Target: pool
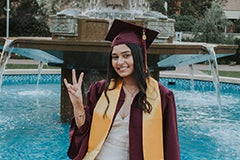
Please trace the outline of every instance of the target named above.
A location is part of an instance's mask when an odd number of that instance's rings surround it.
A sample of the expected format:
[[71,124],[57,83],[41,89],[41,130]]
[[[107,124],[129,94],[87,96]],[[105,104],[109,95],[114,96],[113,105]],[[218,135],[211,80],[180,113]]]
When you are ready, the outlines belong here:
[[[14,76],[5,76],[3,83],[2,90],[0,94],[0,160],[17,159],[68,159],[67,155],[67,151],[69,143],[68,135],[69,127],[69,123],[60,123],[60,75],[42,75],[37,92],[36,87],[37,75],[16,75]],[[190,81],[182,79],[171,79],[161,78],[160,81],[174,92],[176,98],[180,147],[182,160],[207,160],[211,159],[224,160],[240,159],[240,95],[240,85],[236,85],[225,83],[221,83],[221,96],[222,106],[219,108],[213,84],[211,82],[201,81],[195,81],[195,90],[191,92]]]
[[[161,82],[173,91],[175,95],[177,107],[177,109],[180,147],[182,160],[240,160],[240,97],[240,85],[225,83],[220,83],[221,99],[221,106],[219,106],[213,83],[205,81],[195,81],[194,91],[191,90],[190,84],[190,80],[166,79],[162,78]],[[175,85],[169,85],[169,81],[175,83]]]
[[29,160],[32,159],[54,159],[58,160],[63,159],[68,159],[66,152],[69,141],[68,139],[69,123],[60,123],[60,75],[42,75],[38,91],[36,91],[36,83],[37,77],[33,75],[26,76],[20,75],[22,76],[5,76],[0,98],[0,135],[1,139],[0,144],[0,160],[19,159]]

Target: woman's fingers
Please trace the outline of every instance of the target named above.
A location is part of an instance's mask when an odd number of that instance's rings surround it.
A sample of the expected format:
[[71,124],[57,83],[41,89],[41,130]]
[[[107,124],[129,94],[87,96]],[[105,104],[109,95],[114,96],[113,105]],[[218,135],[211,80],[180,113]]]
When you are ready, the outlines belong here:
[[84,73],[82,71],[80,75],[79,74],[78,82],[76,78],[76,73],[75,69],[72,69],[72,83],[73,84],[69,84],[66,78],[64,78],[64,83],[67,88],[70,86],[68,85],[71,85],[74,89],[75,90],[79,90],[77,89],[81,88],[83,80]]
[[82,71],[81,73],[78,80],[78,84],[80,87],[81,88],[84,74]]
[[63,80],[66,87],[68,91],[70,98],[70,99],[72,103],[73,104],[77,105],[78,104],[82,104],[82,92],[81,87],[83,80],[84,73],[82,72],[79,77],[77,82],[76,76],[76,72],[74,68],[72,71],[72,84],[68,82],[66,78],[63,79],[65,80]]
[[72,69],[72,81],[73,85],[77,83],[76,74],[76,73],[75,69]]
[[81,88],[83,80],[84,73],[83,72],[79,75],[78,82],[76,78],[76,72],[74,68],[72,71],[72,84],[68,83],[67,79],[65,77],[64,79],[64,83],[66,87],[67,87],[69,92],[74,95],[81,94]]
[[64,78],[64,83],[67,88],[68,88],[68,82],[66,78]]

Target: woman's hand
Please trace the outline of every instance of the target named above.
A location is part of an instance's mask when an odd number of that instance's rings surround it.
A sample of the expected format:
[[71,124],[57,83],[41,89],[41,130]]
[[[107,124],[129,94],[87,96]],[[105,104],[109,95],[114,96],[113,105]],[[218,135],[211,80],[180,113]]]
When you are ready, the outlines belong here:
[[74,114],[77,125],[79,127],[84,124],[85,120],[85,112],[83,102],[82,87],[82,85],[84,73],[82,72],[79,77],[77,82],[76,73],[75,69],[73,69],[72,72],[72,84],[68,83],[67,79],[65,77],[64,79],[64,83],[68,91],[69,96],[72,103],[73,107]]
[[82,106],[83,106],[83,99],[82,92],[81,88],[84,74],[83,75],[83,71],[80,75],[78,79],[78,82],[76,78],[76,72],[74,68],[72,71],[72,84],[68,83],[67,79],[65,77],[64,82],[66,87],[68,91],[69,96],[74,108],[76,108]]

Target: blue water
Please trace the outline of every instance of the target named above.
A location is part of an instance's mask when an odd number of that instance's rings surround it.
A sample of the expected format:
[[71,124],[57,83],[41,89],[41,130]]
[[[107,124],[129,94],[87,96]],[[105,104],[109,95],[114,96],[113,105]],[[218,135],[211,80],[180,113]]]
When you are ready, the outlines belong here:
[[[190,81],[186,80],[168,79],[161,79],[162,83],[173,91],[176,99],[180,146],[181,152],[181,156],[183,160],[240,160],[240,89],[240,85],[236,85],[227,83],[220,83],[221,99],[221,106],[219,106],[213,83],[202,81],[195,81],[194,91],[191,90]],[[168,85],[169,80],[171,82],[175,82],[175,85]]]
[[0,135],[1,139],[0,144],[0,160],[21,159],[26,160],[35,159],[41,159],[45,160],[50,159],[54,159],[58,160],[63,159],[68,159],[66,154],[69,141],[68,137],[69,125],[68,123],[60,123],[60,76],[50,75],[52,76],[42,76],[38,90],[36,92],[36,82],[37,76],[8,76],[4,77],[4,81],[0,95]]
[[[60,123],[60,75],[42,75],[38,91],[36,91],[36,85],[37,75],[22,76],[19,75],[15,76],[5,76],[0,94],[0,160],[19,159],[58,159],[68,159],[67,155],[67,151],[69,143],[69,139],[68,135],[69,127],[69,123]],[[195,81],[195,90],[191,91],[188,80],[168,79],[161,78],[160,81],[174,92],[176,100],[181,156],[183,160],[235,160],[240,159],[240,92],[240,85],[236,85],[225,83],[221,83],[221,100],[222,106],[219,108],[213,84],[211,82],[199,81]],[[176,83],[175,85],[168,85],[168,81]]]

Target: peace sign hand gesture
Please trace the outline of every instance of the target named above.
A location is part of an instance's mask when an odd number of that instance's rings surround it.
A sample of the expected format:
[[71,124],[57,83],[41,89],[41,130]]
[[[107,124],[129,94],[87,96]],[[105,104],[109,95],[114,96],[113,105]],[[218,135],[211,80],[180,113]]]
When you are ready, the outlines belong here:
[[[84,73],[82,72],[79,77],[77,82],[76,76],[76,72],[74,68],[72,71],[72,84],[68,83],[67,79],[65,77],[64,79],[64,83],[68,91],[69,96],[72,103],[73,107],[74,114],[76,121],[78,127],[84,124],[85,120],[85,112],[83,102],[82,88],[81,90],[82,84]],[[79,123],[79,119],[81,118],[82,120],[80,122],[82,123]]]

